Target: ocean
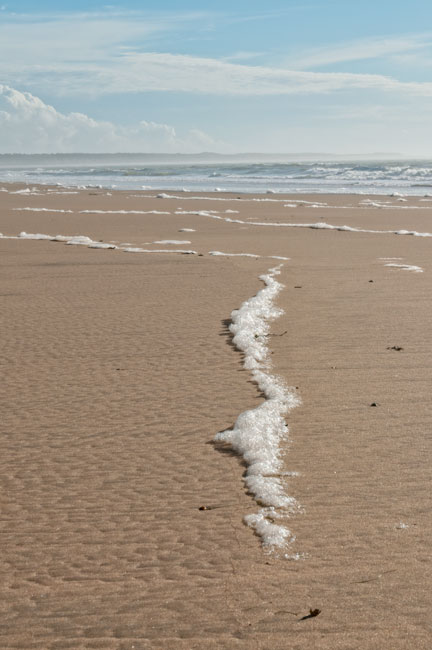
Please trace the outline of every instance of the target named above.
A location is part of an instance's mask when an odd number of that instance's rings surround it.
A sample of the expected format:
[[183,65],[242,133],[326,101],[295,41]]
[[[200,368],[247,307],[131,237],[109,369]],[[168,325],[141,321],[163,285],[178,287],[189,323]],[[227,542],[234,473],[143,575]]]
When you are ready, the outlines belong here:
[[20,156],[6,155],[0,156],[0,182],[17,182],[59,185],[65,187],[99,187],[124,190],[159,189],[196,191],[222,191],[242,193],[328,193],[382,194],[429,195],[432,191],[432,160],[375,161],[241,162],[196,162],[193,156],[189,162],[159,162],[159,157],[155,156],[155,163],[150,155],[136,156],[99,156],[57,155],[47,156]]

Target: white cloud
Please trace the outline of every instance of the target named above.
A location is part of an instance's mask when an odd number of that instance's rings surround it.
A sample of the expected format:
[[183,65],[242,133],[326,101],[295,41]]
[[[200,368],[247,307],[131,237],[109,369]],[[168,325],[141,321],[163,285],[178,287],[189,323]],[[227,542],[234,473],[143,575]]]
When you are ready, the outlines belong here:
[[216,149],[220,146],[209,135],[197,130],[189,131],[184,138],[178,137],[174,128],[168,125],[143,120],[132,126],[119,126],[107,121],[97,121],[81,113],[64,114],[27,92],[21,92],[7,86],[0,85],[0,130],[1,134],[0,149],[1,153],[110,152],[200,152],[204,146],[211,146]]
[[387,57],[409,52],[419,52],[432,46],[432,33],[405,36],[370,38],[335,44],[327,47],[314,48],[304,54],[290,59],[289,64],[297,69],[322,67],[330,64],[372,59]]
[[342,62],[407,54],[424,50],[432,37],[428,34],[361,40],[311,51],[291,62],[289,67],[251,65],[245,57],[254,54],[244,52],[222,59],[194,56],[161,51],[161,46],[170,38],[171,48],[182,47],[182,31],[199,30],[211,15],[204,12],[155,14],[109,10],[104,13],[78,13],[49,16],[8,16],[0,25],[0,79],[7,84],[59,95],[94,95],[163,91],[237,96],[320,94],[355,89],[366,89],[404,94],[432,96],[432,82],[404,82],[379,74],[364,74],[310,71],[302,69]]
[[432,82],[401,82],[385,75],[302,71],[281,69],[262,66],[252,66],[229,63],[215,59],[165,53],[126,53],[107,68],[99,67],[93,68],[97,77],[88,78],[76,70],[77,77],[81,82],[81,89],[91,90],[96,85],[101,93],[116,93],[160,91],[183,92],[222,95],[257,95],[319,94],[352,89],[368,89],[432,96]]
[[102,12],[43,14],[30,15],[24,14],[5,14],[0,24],[0,59],[19,65],[26,65],[35,61],[43,67],[54,60],[70,65],[80,62],[93,63],[115,59],[125,47],[150,47],[160,43],[162,39],[173,38],[173,34],[180,36],[184,30],[196,28],[196,22],[202,21],[202,13],[177,13],[161,14],[107,10]]
[[229,96],[245,96],[321,94],[358,89],[414,95],[432,96],[432,82],[402,82],[391,77],[377,74],[364,74],[329,72],[316,72],[230,63],[216,59],[166,53],[142,52],[122,52],[106,61],[79,62],[75,61],[22,66],[0,62],[0,76],[9,83],[15,83],[59,95],[98,95],[162,91]]
[[240,51],[224,57],[220,60],[230,62],[245,61],[258,58],[263,56],[266,53],[262,51]]
[[128,53],[107,64],[61,64],[29,66],[24,70],[13,65],[0,64],[0,74],[6,81],[60,95],[98,95],[162,91],[231,96],[245,96],[321,94],[354,89],[365,89],[402,94],[432,96],[432,82],[401,82],[388,76],[372,74],[327,73],[279,69],[261,66],[251,66],[228,63],[214,59],[164,53]]

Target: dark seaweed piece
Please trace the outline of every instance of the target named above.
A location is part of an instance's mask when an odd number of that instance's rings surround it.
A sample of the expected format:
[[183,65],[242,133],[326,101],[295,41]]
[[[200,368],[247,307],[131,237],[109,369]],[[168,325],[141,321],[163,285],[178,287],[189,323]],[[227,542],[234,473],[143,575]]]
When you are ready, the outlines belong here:
[[299,619],[301,621],[305,620],[318,616],[321,612],[321,610],[317,608],[315,609],[310,608],[309,614],[308,614]]

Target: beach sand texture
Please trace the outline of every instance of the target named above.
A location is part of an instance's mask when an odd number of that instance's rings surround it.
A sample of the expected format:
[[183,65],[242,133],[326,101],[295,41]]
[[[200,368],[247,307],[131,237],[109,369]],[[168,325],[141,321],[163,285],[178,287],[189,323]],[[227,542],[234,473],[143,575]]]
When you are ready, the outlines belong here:
[[[431,304],[432,272],[430,237],[253,224],[258,223],[329,224],[367,230],[432,232],[432,204],[417,198],[346,196],[297,197],[165,193],[179,198],[156,198],[156,192],[110,192],[86,189],[67,196],[52,186],[16,194],[27,187],[13,184],[0,193],[1,307],[2,356],[0,464],[1,512],[0,648],[8,649],[208,649],[212,648],[303,649],[427,649],[432,645],[430,519],[432,456],[430,388],[432,376]],[[299,474],[286,480],[286,490],[304,509],[285,522],[297,539],[283,551],[300,559],[285,559],[282,552],[267,553],[243,517],[260,509],[243,485],[244,460],[212,440],[217,433],[232,426],[239,414],[263,401],[228,332],[232,312],[264,286],[259,276],[280,263],[283,288],[275,301],[285,312],[272,323],[269,344],[273,369],[303,401],[287,415],[291,441],[284,446],[286,471]],[[120,247],[116,250],[95,250],[86,246],[14,237],[21,232],[85,237]],[[124,248],[193,250],[197,254],[125,252]],[[213,256],[208,252],[253,253],[254,257]],[[182,245],[151,242],[187,240]],[[387,263],[421,267],[422,272]],[[319,616],[301,619],[317,608]]]

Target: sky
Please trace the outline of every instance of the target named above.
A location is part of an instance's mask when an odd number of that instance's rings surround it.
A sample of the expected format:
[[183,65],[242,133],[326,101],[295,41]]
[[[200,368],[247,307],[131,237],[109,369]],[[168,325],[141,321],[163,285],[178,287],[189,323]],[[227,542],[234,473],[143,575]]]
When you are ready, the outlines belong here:
[[392,153],[415,157],[432,157],[432,3],[428,0],[297,0],[235,0],[201,1],[145,0],[106,4],[93,0],[62,0],[61,4],[49,0],[0,2],[0,153],[119,152],[196,153],[206,151],[225,153],[255,152],[270,153],[297,153],[306,152],[348,154]]

